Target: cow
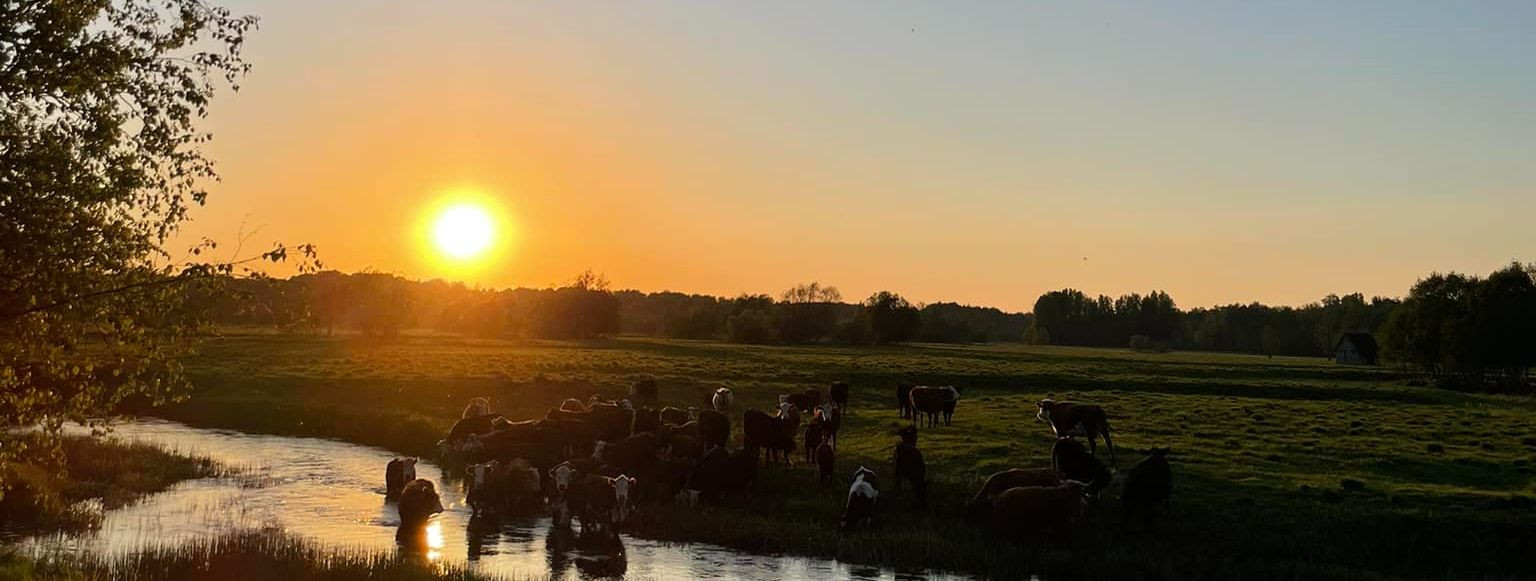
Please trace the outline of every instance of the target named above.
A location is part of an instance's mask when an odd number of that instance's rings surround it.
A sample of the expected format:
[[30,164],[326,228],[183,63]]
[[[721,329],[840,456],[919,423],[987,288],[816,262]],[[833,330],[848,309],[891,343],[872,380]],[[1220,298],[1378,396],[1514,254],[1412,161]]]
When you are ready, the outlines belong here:
[[730,436],[731,424],[729,417],[724,413],[714,410],[700,410],[698,421],[698,432],[706,447],[721,447],[725,446]]
[[909,426],[898,431],[901,440],[895,448],[893,458],[896,488],[897,492],[901,492],[903,480],[909,482],[914,492],[913,504],[920,507],[926,502],[926,466],[921,452],[917,446],[917,432],[916,428]]
[[655,407],[659,403],[657,382],[653,379],[644,379],[631,384],[629,391],[629,398],[637,404],[643,407],[646,406]]
[[466,468],[466,502],[470,507],[473,515],[478,516],[485,510],[495,504],[496,489],[500,487],[500,462],[493,460],[471,465]]
[[1128,519],[1138,513],[1150,523],[1155,518],[1158,505],[1167,505],[1171,499],[1172,481],[1171,469],[1166,457],[1170,448],[1153,448],[1148,456],[1133,467],[1126,478],[1122,489],[1121,500],[1124,517]]
[[850,386],[847,382],[838,381],[832,383],[829,389],[829,399],[841,409],[846,409],[848,405]]
[[829,441],[835,450],[837,444],[837,437],[841,427],[843,413],[841,408],[834,403],[826,403],[817,409],[813,421],[819,416],[821,425],[821,436]]
[[793,405],[796,409],[808,412],[816,407],[820,405],[820,394],[819,390],[813,389],[808,389],[801,393],[791,394],[781,396],[781,400]]
[[570,492],[575,484],[580,481],[581,473],[571,462],[565,462],[555,467],[548,472],[551,481],[550,492],[548,501],[552,510],[553,520],[557,526],[569,527],[573,507],[570,497]]
[[588,455],[597,437],[597,430],[591,423],[585,420],[583,413],[581,417],[567,417],[562,411],[560,418],[544,420],[543,425],[545,435],[553,451],[561,458],[569,458]]
[[915,417],[912,406],[911,395],[914,386],[906,384],[900,384],[896,386],[896,396],[899,412],[899,417],[904,418],[908,418]]
[[997,495],[992,502],[993,527],[999,534],[1026,535],[1068,525],[1081,514],[1086,497],[1084,483],[1069,480],[1055,487],[1016,487],[1008,489]]
[[648,406],[644,406],[635,411],[632,421],[630,430],[631,434],[648,433],[658,433],[662,424],[661,414],[656,409]]
[[806,462],[808,465],[814,462],[815,451],[824,441],[822,425],[819,415],[812,419],[812,421],[805,426],[803,437],[804,450]]
[[597,439],[607,441],[617,441],[630,436],[634,412],[633,408],[628,400],[622,400],[615,402],[607,402],[597,401],[595,396],[587,407],[587,418],[597,429]]
[[815,456],[814,460],[819,469],[820,481],[820,485],[824,487],[832,483],[834,476],[835,450],[829,442],[824,440],[815,450]]
[[1071,438],[1058,438],[1051,450],[1052,468],[1062,474],[1064,478],[1084,483],[1088,488],[1088,492],[1095,495],[1110,484],[1111,473],[1096,457],[1092,455],[1078,442]]
[[687,410],[671,406],[663,408],[660,412],[660,419],[663,423],[675,425],[680,425],[688,422],[692,420],[694,414]]
[[514,458],[502,465],[502,472],[500,477],[501,489],[497,493],[507,505],[514,507],[542,501],[542,480],[539,470],[529,460],[522,458]]
[[790,464],[790,458],[794,449],[794,429],[784,417],[770,416],[756,409],[749,409],[744,412],[743,431],[743,443],[747,451],[756,459],[758,450],[766,451],[766,461],[771,462],[777,457],[781,457],[786,465]]
[[1061,484],[1064,480],[1061,473],[1052,468],[1035,468],[1031,469],[1010,469],[995,473],[989,477],[975,496],[966,503],[966,509],[973,514],[989,509],[992,501],[997,495],[1008,489],[1018,487],[1053,487]]
[[475,397],[468,402],[461,414],[461,419],[465,419],[475,417],[488,415],[492,414],[489,402],[485,397]]
[[518,455],[530,456],[541,447],[544,429],[544,422],[540,420],[529,420],[517,422],[500,421],[495,423],[493,431],[471,437],[475,442],[475,453],[468,455],[472,461],[483,461],[487,459],[509,459]]
[[432,482],[422,479],[416,479],[409,482],[403,487],[398,505],[398,510],[401,528],[418,526],[426,522],[431,515],[443,512],[444,508]]
[[[566,493],[571,507],[581,518],[581,536],[585,537],[598,532],[613,535],[617,534],[615,527],[623,524],[618,515],[621,510],[627,517],[628,505],[627,494],[631,479],[624,477],[609,478],[597,474],[581,472]],[[622,479],[624,490],[624,498],[621,504],[619,488]]]
[[728,415],[733,404],[734,399],[732,391],[724,386],[716,389],[711,399],[711,407],[717,412]]
[[729,452],[723,447],[713,447],[700,460],[688,478],[688,489],[699,492],[698,496],[708,502],[717,503],[733,492],[748,491],[756,481],[757,460],[756,455],[744,450]]
[[695,461],[704,455],[705,447],[701,439],[697,436],[682,434],[674,434],[667,441],[665,450],[667,459],[675,459]]
[[778,411],[775,417],[784,421],[792,432],[798,430],[802,421],[801,409],[791,403],[785,402],[781,402],[778,407]]
[[457,443],[472,436],[490,433],[496,429],[496,420],[502,416],[494,414],[486,414],[460,419],[451,427],[447,440],[451,443]]
[[1105,411],[1100,406],[1067,402],[1056,402],[1051,399],[1043,399],[1037,403],[1037,419],[1049,424],[1057,437],[1085,436],[1089,441],[1090,452],[1096,454],[1096,438],[1102,435],[1110,454],[1112,464],[1114,459],[1114,448],[1110,435],[1110,428]]
[[611,466],[617,472],[647,477],[656,464],[661,447],[657,435],[650,433],[641,433],[611,443],[602,441],[597,442],[592,458],[601,465]]
[[845,531],[853,530],[859,527],[872,525],[875,512],[878,506],[879,494],[877,480],[874,472],[866,467],[861,466],[853,475],[845,506],[845,511],[840,522],[840,528]]
[[394,458],[386,465],[386,498],[395,499],[399,497],[405,486],[409,482],[416,479],[415,466],[417,462],[417,458]]
[[933,387],[927,386],[917,386],[912,388],[910,395],[912,411],[912,422],[914,426],[919,425],[919,413],[927,418],[929,427],[937,427],[940,415],[942,413],[945,427],[951,425],[951,420],[957,402],[960,396],[959,391],[952,386]]

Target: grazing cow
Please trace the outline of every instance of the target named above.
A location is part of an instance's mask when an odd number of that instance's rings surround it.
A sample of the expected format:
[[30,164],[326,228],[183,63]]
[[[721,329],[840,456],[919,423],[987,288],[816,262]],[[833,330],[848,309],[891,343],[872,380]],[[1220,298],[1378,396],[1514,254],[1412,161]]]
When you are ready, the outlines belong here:
[[806,464],[812,464],[815,460],[815,451],[824,441],[822,422],[818,414],[805,427],[803,439]]
[[901,492],[903,480],[910,483],[914,492],[913,506],[922,506],[926,499],[926,466],[921,452],[917,446],[917,429],[909,425],[898,432],[901,438],[894,451],[894,466],[896,487],[897,493]]
[[899,411],[900,418],[908,418],[915,417],[912,407],[911,394],[914,386],[905,384],[899,384],[896,388],[896,395]]
[[663,408],[660,412],[660,419],[663,423],[675,425],[680,425],[688,422],[693,419],[693,414],[689,412],[691,411],[671,406]]
[[924,386],[917,386],[912,388],[910,395],[913,426],[919,425],[918,413],[927,417],[929,427],[937,427],[940,414],[942,414],[945,427],[951,425],[951,419],[960,395],[958,390],[951,386],[934,387]]
[[440,498],[433,485],[430,481],[422,479],[416,479],[407,483],[402,490],[398,506],[401,528],[417,526],[425,522],[431,515],[443,512],[444,508]]
[[602,441],[597,442],[592,458],[601,465],[609,466],[621,473],[648,476],[651,470],[655,467],[661,447],[657,435],[650,433],[641,433],[611,443]]
[[632,422],[630,431],[632,434],[647,433],[658,433],[662,422],[661,414],[655,409],[648,406],[644,406],[635,411]]
[[795,447],[793,437],[795,428],[786,420],[777,416],[770,416],[755,409],[749,409],[744,413],[743,432],[743,443],[747,451],[755,458],[759,450],[766,450],[766,462],[771,462],[776,458],[781,457],[786,465],[790,464],[790,457]]
[[730,420],[726,414],[715,410],[700,410],[698,424],[698,432],[707,448],[712,447],[724,447],[730,435]]
[[469,418],[487,415],[491,414],[490,404],[486,398],[482,397],[475,397],[470,400],[462,412],[461,419]]
[[998,533],[1024,535],[1042,532],[1052,528],[1070,525],[1073,520],[1081,514],[1086,497],[1083,483],[1069,480],[1055,487],[1016,487],[1008,489],[996,496],[992,502],[993,526]]
[[832,383],[829,389],[829,399],[840,408],[847,409],[849,399],[850,385],[846,382],[838,381]]
[[872,525],[875,512],[878,505],[879,492],[875,473],[871,470],[862,466],[854,473],[849,490],[845,507],[845,511],[841,519],[840,526],[843,531],[852,530],[861,526]]
[[717,503],[723,500],[728,493],[749,490],[756,481],[757,457],[745,450],[729,452],[722,447],[713,447],[702,457],[688,478],[688,488],[699,492],[698,496],[708,502]]
[[729,388],[723,387],[716,389],[711,399],[711,405],[714,410],[722,414],[728,414],[733,404],[734,399],[732,391]]
[[492,460],[486,462],[471,465],[466,468],[466,478],[465,485],[467,490],[466,501],[470,507],[473,515],[479,515],[487,508],[495,504],[496,489],[500,488],[500,462]]
[[631,384],[629,392],[629,399],[641,406],[646,406],[655,407],[659,403],[657,382],[653,379],[644,379]]
[[1008,489],[1018,487],[1052,487],[1060,485],[1064,480],[1061,473],[1051,468],[1035,468],[1031,469],[1011,469],[995,473],[990,476],[975,496],[966,503],[967,510],[975,513],[990,508],[992,500],[999,494]]
[[1128,518],[1139,512],[1149,523],[1155,518],[1157,506],[1161,504],[1166,506],[1171,499],[1172,481],[1171,470],[1166,457],[1170,448],[1163,448],[1153,448],[1148,456],[1132,468],[1125,481],[1121,497],[1124,516]]
[[1080,443],[1071,438],[1058,438],[1051,451],[1052,468],[1062,474],[1065,479],[1086,483],[1089,493],[1096,494],[1110,484],[1111,472],[1083,447]]
[[417,458],[394,458],[386,465],[386,498],[393,499],[398,498],[407,483],[416,479],[415,466],[417,462]]
[[1050,399],[1044,399],[1037,403],[1037,419],[1049,424],[1057,437],[1085,436],[1089,441],[1090,452],[1096,453],[1096,438],[1102,436],[1110,453],[1112,463],[1114,458],[1114,448],[1110,435],[1110,428],[1105,411],[1100,406],[1067,402],[1056,402]]
[[824,487],[832,483],[834,476],[835,450],[829,442],[824,441],[815,449],[815,462],[819,469],[820,479],[820,485]]
[[821,430],[822,437],[830,441],[835,450],[837,443],[837,436],[840,430],[843,414],[842,409],[834,403],[826,403],[817,409],[813,418],[819,417],[822,425]]

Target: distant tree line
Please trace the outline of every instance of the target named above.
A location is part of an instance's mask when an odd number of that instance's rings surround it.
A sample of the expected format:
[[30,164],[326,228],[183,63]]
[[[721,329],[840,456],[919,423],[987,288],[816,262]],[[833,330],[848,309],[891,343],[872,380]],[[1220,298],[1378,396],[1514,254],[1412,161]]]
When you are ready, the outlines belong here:
[[1494,387],[1529,384],[1529,371],[1536,361],[1536,266],[1514,263],[1483,278],[1458,274],[1434,274],[1417,282],[1401,305],[1393,311],[1380,335],[1387,356],[1433,377],[1443,385],[1457,387]]

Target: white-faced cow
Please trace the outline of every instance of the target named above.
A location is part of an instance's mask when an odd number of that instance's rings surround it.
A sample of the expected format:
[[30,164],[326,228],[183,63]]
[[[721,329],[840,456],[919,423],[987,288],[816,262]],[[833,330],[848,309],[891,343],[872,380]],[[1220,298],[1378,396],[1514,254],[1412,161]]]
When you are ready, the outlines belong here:
[[852,530],[862,526],[871,525],[878,505],[879,494],[877,480],[874,471],[861,466],[853,475],[840,525],[843,530]]
[[1110,453],[1112,463],[1114,458],[1114,448],[1110,434],[1110,428],[1105,411],[1100,406],[1067,402],[1057,402],[1050,399],[1044,399],[1037,403],[1037,419],[1050,424],[1057,438],[1081,436],[1088,439],[1090,452],[1096,454],[1096,440],[1101,434]]
[[711,399],[711,404],[714,410],[722,414],[729,414],[734,401],[734,397],[732,392],[729,388],[723,387],[716,389]]

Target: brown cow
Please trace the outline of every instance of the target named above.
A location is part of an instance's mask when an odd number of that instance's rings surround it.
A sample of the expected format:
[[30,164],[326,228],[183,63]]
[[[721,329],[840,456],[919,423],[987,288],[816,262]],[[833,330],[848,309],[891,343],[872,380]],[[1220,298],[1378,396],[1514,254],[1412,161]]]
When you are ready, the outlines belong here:
[[989,508],[992,501],[997,495],[1008,489],[1018,487],[1054,487],[1065,481],[1061,473],[1052,468],[1034,468],[1030,469],[1011,469],[992,474],[973,498],[966,503],[966,510],[974,512]]
[[815,461],[819,469],[820,479],[820,485],[824,487],[833,482],[834,476],[835,451],[829,442],[823,441],[815,450]]
[[933,387],[929,386],[915,386],[910,393],[910,399],[913,411],[912,417],[913,425],[919,425],[919,413],[927,418],[929,427],[937,427],[940,415],[942,413],[945,427],[951,425],[951,421],[956,404],[960,396],[959,391],[952,386]]
[[1096,454],[1096,440],[1101,434],[1111,455],[1112,464],[1114,459],[1114,449],[1110,434],[1110,428],[1105,411],[1100,406],[1067,402],[1056,402],[1051,399],[1044,399],[1037,403],[1037,419],[1050,424],[1057,437],[1087,436],[1090,453]]
[[1068,481],[1054,487],[1013,487],[996,496],[992,503],[993,524],[998,533],[1026,534],[1038,533],[1050,528],[1066,526],[1081,514],[1086,497],[1082,482]]

